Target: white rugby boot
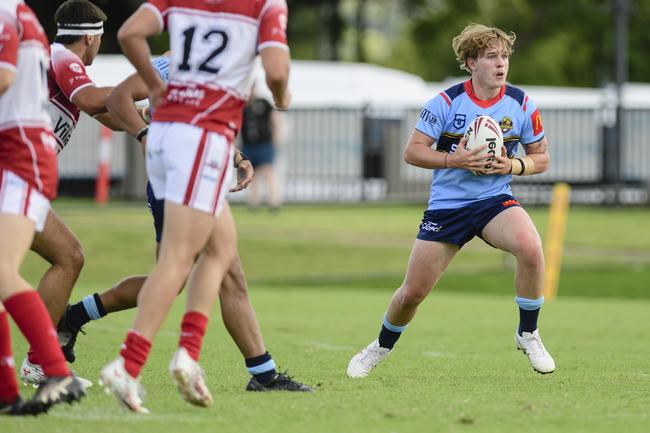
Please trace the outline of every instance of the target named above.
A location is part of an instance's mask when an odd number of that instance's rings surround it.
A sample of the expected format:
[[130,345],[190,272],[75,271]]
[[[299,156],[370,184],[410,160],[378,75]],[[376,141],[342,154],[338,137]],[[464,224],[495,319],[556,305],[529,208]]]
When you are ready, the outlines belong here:
[[527,356],[534,370],[542,374],[551,373],[555,371],[555,362],[544,346],[539,334],[539,330],[535,330],[533,333],[523,331],[521,337],[517,331],[515,333],[515,341],[517,349],[523,351]]
[[347,375],[352,378],[362,378],[367,376],[373,368],[374,368],[385,358],[389,355],[391,349],[380,347],[377,339],[351,358],[347,368]]
[[179,347],[173,356],[169,366],[169,371],[174,379],[183,398],[191,404],[203,407],[209,407],[213,402],[213,397],[206,384],[203,370],[197,361],[192,358],[184,347]]
[[120,356],[102,369],[100,373],[99,384],[104,387],[107,394],[113,394],[123,407],[137,413],[148,414],[149,410],[142,406],[144,395],[144,390],[139,380],[134,378],[125,370],[124,363],[124,359]]
[[[47,377],[40,365],[30,363],[26,355],[22,363],[19,375],[24,385],[30,385],[35,388],[47,381]],[[92,381],[75,375],[75,379],[86,389],[93,386]]]
[[25,357],[21,366],[19,376],[25,386],[30,385],[35,388],[36,388],[47,380],[46,376],[40,365],[30,363],[27,357]]

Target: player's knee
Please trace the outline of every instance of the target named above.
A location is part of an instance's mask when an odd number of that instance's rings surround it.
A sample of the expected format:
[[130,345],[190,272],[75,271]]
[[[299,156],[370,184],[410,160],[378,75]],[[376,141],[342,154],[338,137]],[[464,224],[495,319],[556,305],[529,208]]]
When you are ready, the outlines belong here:
[[518,260],[522,260],[527,264],[531,266],[535,266],[539,265],[543,266],[543,250],[541,242],[539,236],[530,236],[530,237],[523,239],[519,247],[519,252],[517,255]]
[[424,289],[407,285],[403,285],[400,292],[400,303],[405,306],[414,306],[418,305],[424,301],[430,291]]
[[223,295],[230,296],[247,296],[247,292],[246,281],[243,274],[237,273],[233,273],[229,271],[224,278],[222,285],[221,292]]
[[67,255],[67,261],[70,267],[76,274],[80,273],[85,263],[85,256],[82,245],[77,242],[71,248]]

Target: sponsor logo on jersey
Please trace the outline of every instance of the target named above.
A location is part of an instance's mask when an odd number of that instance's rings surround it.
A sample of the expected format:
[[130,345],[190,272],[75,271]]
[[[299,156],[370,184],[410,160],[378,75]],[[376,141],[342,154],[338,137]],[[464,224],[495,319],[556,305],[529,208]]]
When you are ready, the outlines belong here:
[[507,116],[505,116],[505,117],[500,120],[502,121],[499,121],[499,125],[501,130],[503,134],[505,134],[512,130],[513,126],[513,123],[511,118]]
[[76,63],[73,63],[69,64],[69,69],[76,73],[83,73],[83,68],[80,64]]
[[421,223],[420,229],[424,231],[435,232],[439,232],[442,230],[443,226],[437,223],[429,221],[428,221]]
[[466,122],[466,115],[464,114],[455,114],[453,125],[456,129],[461,129],[465,126]]
[[201,103],[205,96],[205,91],[201,89],[191,88],[187,88],[183,89],[179,88],[173,88],[168,92],[167,101],[180,103],[185,105],[198,107]]
[[419,117],[427,123],[433,126],[434,125],[439,121],[438,117],[431,113],[428,109],[424,108],[421,112]]
[[69,140],[74,129],[70,122],[67,121],[63,116],[59,116],[55,125],[53,129],[53,132],[58,139],[59,139],[62,144],[62,149],[67,144]]
[[539,110],[540,109],[536,109],[531,116],[531,119],[533,130],[534,135],[537,135],[543,131],[543,129],[541,117]]
[[287,28],[287,18],[286,14],[280,14],[278,17],[278,21],[279,25],[283,32],[285,32]]

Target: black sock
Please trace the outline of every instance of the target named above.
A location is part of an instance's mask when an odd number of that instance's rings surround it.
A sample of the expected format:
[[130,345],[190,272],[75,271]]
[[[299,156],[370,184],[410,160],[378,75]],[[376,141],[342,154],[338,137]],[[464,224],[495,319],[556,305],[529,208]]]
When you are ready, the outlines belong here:
[[397,341],[401,337],[402,332],[398,332],[390,330],[383,324],[378,338],[379,346],[385,348],[392,349]]
[[254,376],[259,383],[265,384],[271,381],[276,374],[275,363],[269,353],[267,351],[262,355],[251,358],[246,358],[245,362],[249,372]]
[[94,293],[93,295],[100,317],[103,317],[107,315],[107,313],[104,307],[99,294],[98,293]]
[[541,308],[533,310],[526,310],[519,307],[520,318],[520,322],[518,330],[519,335],[521,336],[523,332],[527,332],[532,333],[537,329],[537,324],[539,313]]
[[66,321],[66,325],[72,329],[77,330],[94,318],[87,313],[86,304],[93,304],[96,310],[96,314],[100,317],[95,317],[95,318],[103,317],[107,314],[98,293],[94,293],[92,296],[88,296],[81,301],[71,306],[70,310],[67,312]]

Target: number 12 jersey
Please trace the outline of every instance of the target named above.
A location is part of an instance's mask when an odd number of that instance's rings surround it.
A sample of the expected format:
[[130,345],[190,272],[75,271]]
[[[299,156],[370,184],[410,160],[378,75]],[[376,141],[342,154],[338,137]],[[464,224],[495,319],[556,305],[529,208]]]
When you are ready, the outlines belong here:
[[273,46],[288,50],[286,35],[287,9],[285,0],[150,0],[142,6],[148,8],[159,17],[161,28],[169,31],[171,50],[171,63],[168,86],[163,103],[156,110],[153,121],[187,123],[220,133],[231,139],[235,136],[241,125],[243,109],[254,80],[254,60],[259,51],[269,46]]

